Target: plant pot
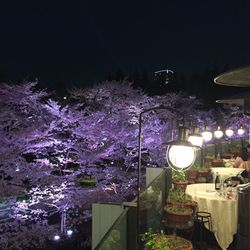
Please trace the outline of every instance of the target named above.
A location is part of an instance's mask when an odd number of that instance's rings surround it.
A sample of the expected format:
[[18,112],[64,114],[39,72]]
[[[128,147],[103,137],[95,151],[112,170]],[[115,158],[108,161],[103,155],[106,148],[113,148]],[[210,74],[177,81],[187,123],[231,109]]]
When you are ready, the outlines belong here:
[[174,189],[184,191],[184,193],[188,184],[188,181],[186,180],[184,181],[177,181],[179,182],[173,181]]
[[163,250],[161,249],[168,250],[191,250],[193,249],[192,244],[189,240],[183,238],[183,237],[172,235],[168,235],[160,234],[153,238],[154,245],[153,248],[149,248],[146,246],[145,250],[151,250],[149,249],[158,250]]
[[210,168],[202,168],[198,170],[198,176],[201,177],[206,177],[210,174],[211,170]]
[[232,158],[232,154],[230,153],[223,153],[222,156],[223,159],[231,159]]
[[193,209],[189,207],[182,207],[174,205],[173,206],[169,205],[166,205],[164,208],[164,209],[166,213],[167,220],[174,222],[182,222],[184,223],[190,221],[192,217],[193,213]]
[[196,179],[196,183],[206,183],[207,181],[207,177],[205,176],[200,176]]
[[217,159],[219,160],[213,160],[212,162],[212,166],[215,167],[224,167],[224,163],[222,159]]
[[192,179],[192,180],[197,178],[198,173],[198,169],[190,169],[188,170],[187,171],[187,177],[188,179]]
[[166,206],[168,207],[173,206],[177,206],[183,208],[190,208],[194,211],[196,211],[198,206],[197,202],[190,200],[185,201],[187,202],[175,202],[167,201]]

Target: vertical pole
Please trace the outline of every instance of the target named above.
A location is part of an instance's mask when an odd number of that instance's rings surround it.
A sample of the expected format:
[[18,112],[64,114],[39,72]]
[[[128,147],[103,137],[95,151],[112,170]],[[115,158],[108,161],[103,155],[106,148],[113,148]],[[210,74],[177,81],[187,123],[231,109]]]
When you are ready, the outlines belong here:
[[218,151],[218,142],[216,139],[214,144],[215,152],[214,150],[215,153],[214,158],[217,159]]
[[203,164],[204,162],[203,166],[206,167],[205,164],[205,158],[207,154],[207,146],[206,142],[204,142],[204,146],[203,159]]
[[66,224],[65,226],[66,220],[66,212],[64,208],[61,215],[61,233],[63,236],[65,232],[65,228]]
[[200,150],[200,162],[202,168],[204,165],[204,152],[202,147]]
[[137,179],[137,227],[136,233],[137,231],[137,250],[139,250],[140,236],[140,222],[139,218],[140,212],[140,200],[141,182],[141,154],[142,136],[142,115],[145,113],[155,110],[164,110],[173,111],[177,112],[176,111],[169,107],[159,106],[160,107],[155,107],[147,109],[141,112],[139,116],[139,120],[138,145],[138,160]]
[[143,111],[139,116],[139,126],[138,151],[138,163],[137,180],[137,249],[139,249],[140,235],[140,223],[139,219],[140,211],[140,198],[141,180],[141,152],[142,134],[142,117]]

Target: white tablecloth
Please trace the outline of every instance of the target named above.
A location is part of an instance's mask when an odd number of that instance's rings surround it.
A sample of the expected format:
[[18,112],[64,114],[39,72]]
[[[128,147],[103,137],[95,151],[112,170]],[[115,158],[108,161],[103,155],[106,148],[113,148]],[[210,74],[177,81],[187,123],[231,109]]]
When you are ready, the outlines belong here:
[[243,169],[241,168],[222,167],[215,167],[211,168],[211,169],[213,177],[213,182],[215,179],[217,171],[220,176],[221,181],[223,181],[229,177],[233,176],[237,176],[239,173],[243,171]]
[[186,193],[190,195],[198,204],[198,211],[205,211],[210,213],[212,218],[212,230],[214,234],[219,245],[223,250],[228,248],[228,247],[233,240],[233,236],[237,231],[237,200],[228,200],[218,195],[214,188],[214,184],[208,183],[203,183],[201,184],[192,184],[187,186]]

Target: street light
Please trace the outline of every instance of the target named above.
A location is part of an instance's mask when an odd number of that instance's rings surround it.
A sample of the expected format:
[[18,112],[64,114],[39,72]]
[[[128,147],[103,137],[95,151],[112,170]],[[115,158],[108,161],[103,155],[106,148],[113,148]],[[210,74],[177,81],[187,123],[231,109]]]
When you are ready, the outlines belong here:
[[233,136],[234,132],[230,127],[225,131],[225,133],[228,138],[229,142],[228,149],[229,153],[231,153],[231,137]]
[[219,148],[220,146],[220,141],[219,141],[223,136],[223,131],[222,131],[220,126],[218,126],[216,130],[214,132],[214,136],[216,140],[215,145],[215,158],[217,159],[219,154],[220,157],[220,153],[221,153]]
[[244,144],[243,141],[243,136],[245,132],[245,131],[242,125],[238,128],[237,132],[241,139],[241,143],[242,149],[244,145],[242,144]]
[[242,135],[246,132],[245,131],[242,125],[238,128],[237,132],[239,136],[244,136]]
[[229,138],[231,138],[233,136],[234,132],[231,128],[228,128],[225,132],[226,136]]
[[209,142],[212,138],[212,133],[209,129],[208,125],[205,126],[205,131],[202,132],[202,135],[204,142]]
[[[167,143],[168,147],[167,154],[167,161],[173,169],[183,170],[182,169],[186,170],[187,168],[191,167],[194,162],[196,155],[194,147],[191,143],[185,140],[184,135],[186,133],[180,133],[184,131],[179,129],[179,136],[177,141],[173,141],[169,143]],[[159,106],[143,110],[139,115],[139,123],[138,146],[138,161],[137,184],[137,247],[139,247],[140,238],[139,234],[140,228],[139,219],[139,215],[140,199],[139,199],[141,187],[141,159],[142,131],[142,118],[144,114],[152,111],[159,110],[166,110],[174,112],[177,111],[169,107]],[[185,156],[183,153],[186,149]],[[183,161],[178,159],[183,158]]]
[[220,126],[218,126],[216,130],[214,132],[214,137],[217,139],[221,139],[223,136],[223,131],[222,131]]
[[195,160],[196,156],[196,152],[195,148],[196,146],[191,143],[192,142],[186,140],[187,134],[187,129],[184,127],[179,127],[178,130],[178,140],[167,143],[168,147],[166,154],[166,156],[168,164],[172,169],[177,170],[186,170],[190,168],[193,164]]
[[202,137],[204,141],[204,154],[202,153],[201,160],[201,164],[203,167],[204,163],[204,159],[207,154],[207,147],[206,143],[210,141],[212,138],[212,133],[209,129],[208,125],[206,123],[205,128],[205,129],[202,133]]
[[200,147],[202,147],[203,142],[203,138],[201,134],[199,132],[199,128],[197,127],[193,127],[193,130],[191,134],[189,135],[188,140],[190,142],[194,145]]

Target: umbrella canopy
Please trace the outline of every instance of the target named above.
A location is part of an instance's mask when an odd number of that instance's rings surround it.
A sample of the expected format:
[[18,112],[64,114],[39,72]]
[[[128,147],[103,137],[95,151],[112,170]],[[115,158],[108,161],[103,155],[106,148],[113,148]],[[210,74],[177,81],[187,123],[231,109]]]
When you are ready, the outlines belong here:
[[220,76],[215,77],[214,81],[216,84],[228,86],[241,87],[250,87],[250,66],[246,66],[246,67],[241,68],[230,71],[224,73],[219,75]]
[[239,106],[243,106],[244,104],[244,99],[220,99],[215,101],[217,102],[215,103],[226,104],[234,104]]

